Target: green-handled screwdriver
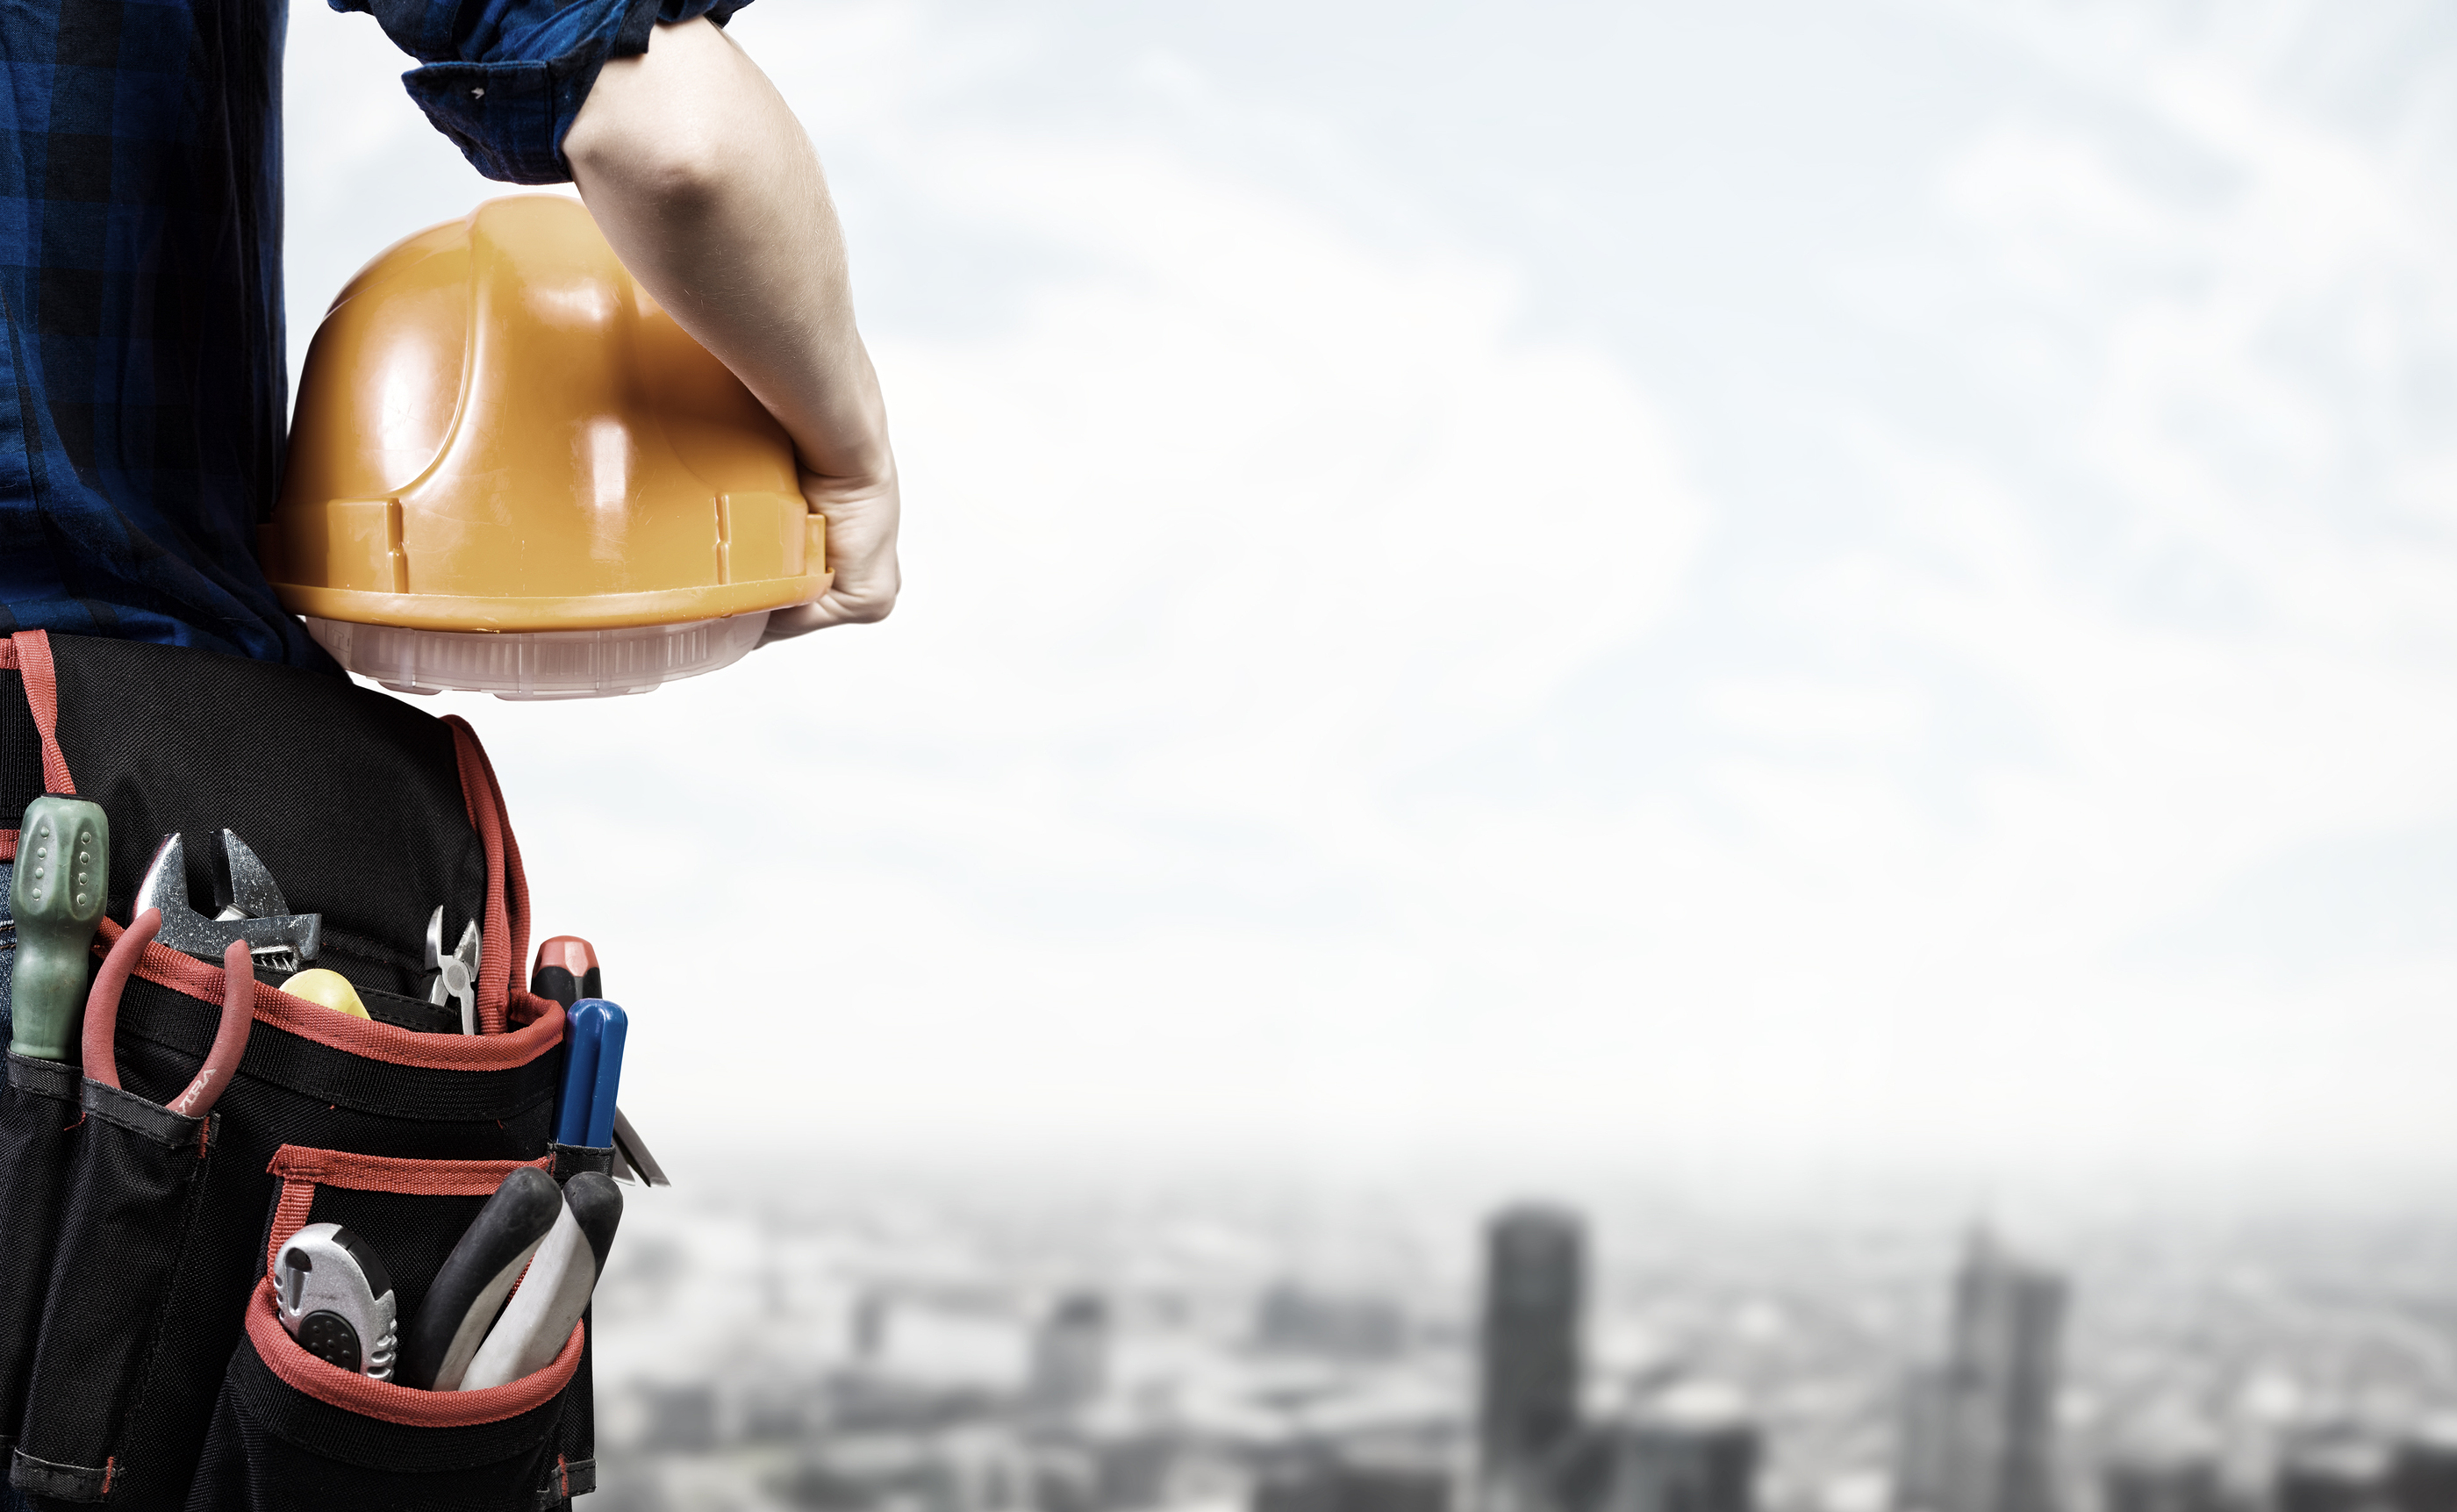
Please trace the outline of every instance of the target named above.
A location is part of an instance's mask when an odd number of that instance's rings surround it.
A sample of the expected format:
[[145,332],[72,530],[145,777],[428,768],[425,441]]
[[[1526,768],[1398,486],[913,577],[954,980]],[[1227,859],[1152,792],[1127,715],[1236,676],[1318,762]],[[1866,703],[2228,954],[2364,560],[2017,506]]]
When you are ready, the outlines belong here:
[[109,825],[105,812],[94,802],[71,797],[45,795],[29,805],[22,818],[10,899],[17,939],[11,991],[13,1020],[10,1052],[52,1061],[70,1061],[77,1055],[92,939],[108,901]]

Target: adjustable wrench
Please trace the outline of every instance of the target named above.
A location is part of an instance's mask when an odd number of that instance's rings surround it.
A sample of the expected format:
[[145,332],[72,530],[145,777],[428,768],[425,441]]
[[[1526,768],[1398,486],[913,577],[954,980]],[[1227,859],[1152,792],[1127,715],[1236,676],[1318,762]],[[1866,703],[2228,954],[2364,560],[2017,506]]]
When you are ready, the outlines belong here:
[[236,834],[225,827],[219,834],[231,885],[232,901],[209,919],[190,906],[182,834],[175,832],[162,839],[137,889],[133,911],[158,909],[163,921],[158,942],[209,962],[218,963],[230,942],[245,941],[255,966],[288,974],[315,957],[320,948],[320,914],[292,914],[268,868]]

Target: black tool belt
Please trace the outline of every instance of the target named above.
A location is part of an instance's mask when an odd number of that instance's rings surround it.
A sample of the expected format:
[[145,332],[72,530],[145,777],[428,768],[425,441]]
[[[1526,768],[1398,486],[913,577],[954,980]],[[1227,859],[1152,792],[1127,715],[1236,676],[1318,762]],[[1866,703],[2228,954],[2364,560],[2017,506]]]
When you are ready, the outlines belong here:
[[[564,1010],[522,987],[530,923],[521,862],[490,766],[470,729],[327,675],[173,648],[28,632],[0,641],[0,824],[47,789],[97,801],[111,819],[111,904],[96,953],[130,921],[133,894],[160,838],[237,832],[272,871],[294,911],[322,916],[320,958],[358,984],[376,1022],[353,1019],[258,984],[252,1034],[234,1080],[201,1121],[167,1109],[213,1041],[225,990],[223,968],[152,943],[121,997],[116,1034],[120,1089],[84,1079],[74,1066],[10,1056],[0,1102],[0,1440],[11,1483],[37,1504],[266,1512],[332,1504],[357,1508],[550,1509],[593,1487],[588,1319],[550,1367],[505,1387],[429,1393],[344,1372],[302,1351],[275,1318],[266,1258],[307,1222],[343,1223],[384,1256],[403,1318],[412,1316],[455,1240],[513,1166],[607,1170],[612,1152],[554,1146],[550,1132]],[[447,942],[474,920],[482,941],[477,1037],[426,1021],[426,923],[440,902]],[[0,833],[0,860],[15,856],[12,831]]]

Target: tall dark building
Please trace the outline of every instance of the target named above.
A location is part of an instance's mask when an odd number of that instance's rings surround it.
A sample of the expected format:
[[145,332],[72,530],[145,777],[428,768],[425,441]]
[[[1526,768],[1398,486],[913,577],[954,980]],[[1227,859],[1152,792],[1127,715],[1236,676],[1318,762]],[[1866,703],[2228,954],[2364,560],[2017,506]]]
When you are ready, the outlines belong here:
[[2394,1459],[2388,1444],[2365,1433],[2348,1428],[2325,1428],[2294,1436],[2282,1450],[2272,1502],[2279,1512],[2389,1512],[2397,1505]]
[[1584,1429],[1548,1469],[1546,1504],[1551,1512],[1753,1512],[1759,1441],[1755,1428],[1738,1419],[1717,1421],[1641,1418],[1599,1424]]
[[1578,1428],[1581,1381],[1581,1336],[1584,1309],[1584,1231],[1577,1215],[1557,1208],[1522,1204],[1500,1212],[1487,1225],[1479,1414],[1480,1480],[1490,1506],[1518,1509],[1533,1505],[1536,1481],[1546,1460]]
[[2067,1295],[2060,1276],[2010,1256],[1984,1232],[1974,1234],[1955,1281],[1949,1355],[1943,1368],[1921,1373],[1907,1384],[1897,1504],[1901,1512],[2054,1512],[2054,1419],[2059,1375],[2058,1341]]
[[1078,1292],[1063,1295],[1044,1317],[1033,1340],[1027,1396],[1029,1403],[1039,1414],[1063,1417],[1076,1413],[1100,1397],[1105,1388],[1109,1339],[1109,1321],[1107,1304],[1098,1295]]
[[2457,1424],[2434,1423],[2398,1444],[2391,1471],[2392,1498],[2399,1512],[2457,1512]]

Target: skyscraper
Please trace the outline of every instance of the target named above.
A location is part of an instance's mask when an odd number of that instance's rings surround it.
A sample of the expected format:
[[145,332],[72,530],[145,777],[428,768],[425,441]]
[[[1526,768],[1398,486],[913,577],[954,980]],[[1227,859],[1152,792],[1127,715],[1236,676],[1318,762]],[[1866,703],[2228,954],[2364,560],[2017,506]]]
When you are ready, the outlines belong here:
[[1545,1485],[1548,1512],[1752,1512],[1760,1437],[1734,1406],[1728,1411],[1641,1411],[1582,1427],[1569,1447],[1548,1465]]
[[1579,1217],[1559,1208],[1520,1205],[1498,1213],[1487,1226],[1479,1415],[1480,1479],[1489,1507],[1524,1508],[1538,1504],[1536,1481],[1547,1458],[1576,1431],[1580,1408],[1584,1288],[1584,1232]]
[[2457,1512],[2457,1421],[2441,1419],[2427,1421],[2398,1445],[2392,1471],[2392,1496],[2399,1512]]
[[1948,1359],[1942,1368],[1916,1375],[1907,1385],[1902,1455],[1896,1500],[1900,1512],[2054,1512],[2054,1418],[2058,1377],[2058,1339],[2067,1295],[2060,1276],[2010,1256],[1984,1231],[1974,1233],[1956,1279]]
[[2272,1500],[2279,1512],[2388,1512],[2398,1507],[2394,1455],[2388,1443],[2353,1426],[2332,1425],[2295,1433],[2282,1447]]
[[1098,1398],[1105,1388],[1109,1336],[1108,1310],[1104,1299],[1095,1294],[1079,1292],[1063,1295],[1044,1317],[1033,1341],[1027,1395],[1031,1407],[1045,1417],[1067,1418]]

